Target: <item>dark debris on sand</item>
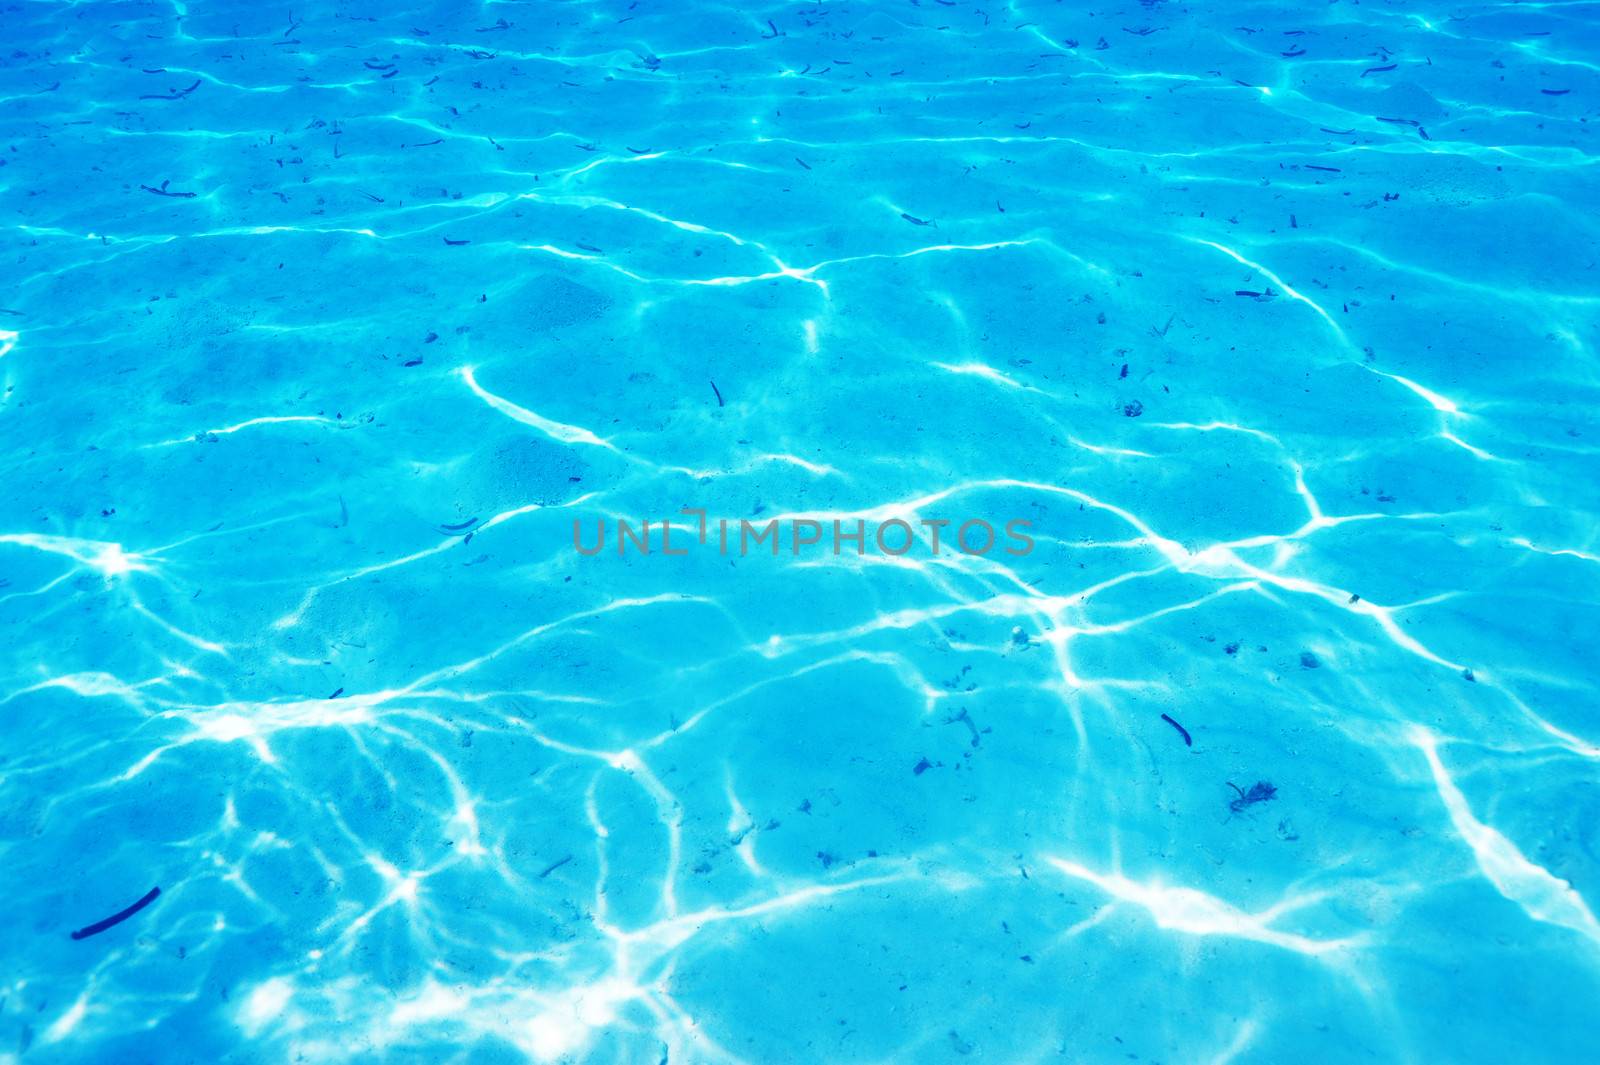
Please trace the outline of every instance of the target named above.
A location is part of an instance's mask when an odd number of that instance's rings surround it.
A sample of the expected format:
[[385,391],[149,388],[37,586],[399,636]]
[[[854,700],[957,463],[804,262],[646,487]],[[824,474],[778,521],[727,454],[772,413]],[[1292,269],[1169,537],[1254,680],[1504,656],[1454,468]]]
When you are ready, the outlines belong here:
[[1228,781],[1228,786],[1236,792],[1238,797],[1229,803],[1230,810],[1234,813],[1239,813],[1249,806],[1274,799],[1276,794],[1276,787],[1268,781],[1258,781],[1246,791]]

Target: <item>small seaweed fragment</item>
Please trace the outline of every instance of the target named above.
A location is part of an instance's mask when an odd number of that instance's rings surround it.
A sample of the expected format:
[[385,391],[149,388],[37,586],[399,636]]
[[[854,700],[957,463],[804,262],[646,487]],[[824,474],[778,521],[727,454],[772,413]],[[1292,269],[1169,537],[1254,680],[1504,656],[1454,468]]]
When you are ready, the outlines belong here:
[[201,84],[201,80],[197,80],[187,88],[164,94],[146,94],[139,96],[140,100],[179,100],[194,92]]
[[725,405],[722,396],[713,379],[708,383],[710,383],[718,403],[719,408]]
[[126,920],[153,902],[160,894],[160,887],[153,887],[149,892],[137,901],[119,912],[71,933],[72,940],[80,940],[100,933]]
[[901,218],[918,226],[930,226],[937,228],[935,221],[922,219],[911,215],[907,213],[902,213]]
[[1276,787],[1268,781],[1258,781],[1246,791],[1231,782],[1225,782],[1236,792],[1238,797],[1229,803],[1230,810],[1235,813],[1242,812],[1245,808],[1258,803],[1272,800],[1276,794]]
[[971,733],[971,746],[975,748],[979,746],[981,733],[966,708],[962,708],[959,714],[946,718],[943,723],[947,724],[964,723]]
[[475,517],[466,521],[455,524],[442,524],[438,527],[442,532],[451,533],[458,533],[472,528],[479,520]]
[[552,873],[571,861],[574,856],[570,854],[551,864],[542,870],[538,875],[539,880],[546,878]]
[[1192,747],[1192,739],[1190,733],[1180,724],[1168,715],[1164,713],[1160,717],[1174,728],[1182,737],[1186,745]]
[[1370,74],[1385,72],[1396,69],[1397,65],[1392,63],[1387,65],[1369,68],[1363,71],[1360,77],[1364,78]]
[[141,184],[141,189],[156,195],[172,198],[194,198],[197,194],[193,192],[183,192],[167,191],[171,180],[164,180],[159,188],[152,187],[148,185]]

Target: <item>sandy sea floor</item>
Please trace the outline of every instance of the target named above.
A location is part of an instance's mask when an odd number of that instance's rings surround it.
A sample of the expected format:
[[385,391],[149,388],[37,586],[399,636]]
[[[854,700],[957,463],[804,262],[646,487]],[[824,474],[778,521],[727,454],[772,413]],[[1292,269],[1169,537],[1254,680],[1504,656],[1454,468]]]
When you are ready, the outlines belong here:
[[[0,2],[0,635],[0,1062],[745,1062],[1568,1063],[1589,1058],[1600,986],[1600,741],[1593,640],[1600,629],[1597,111],[1600,5],[1036,3],[296,5]],[[1028,553],[930,551],[921,521],[1028,522]],[[719,551],[715,523],[778,519],[781,553]],[[670,519],[683,554],[616,552],[615,524]],[[904,556],[879,551],[870,530],[898,517],[920,535]],[[869,523],[865,554],[830,551],[833,521]],[[161,895],[114,928],[70,938],[158,887]],[[823,544],[792,550],[794,521],[818,521]],[[603,521],[613,539],[592,557],[573,546]]]

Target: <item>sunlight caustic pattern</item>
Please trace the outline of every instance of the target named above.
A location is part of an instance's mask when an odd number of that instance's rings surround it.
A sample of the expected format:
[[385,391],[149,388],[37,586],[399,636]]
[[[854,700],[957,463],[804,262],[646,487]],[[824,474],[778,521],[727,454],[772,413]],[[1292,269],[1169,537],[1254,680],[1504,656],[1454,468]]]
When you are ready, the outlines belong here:
[[[1596,149],[1600,16],[1586,4],[1099,5],[951,0],[809,4],[79,4],[18,0],[0,9],[0,197],[8,251],[0,294],[0,623],[0,845],[9,931],[0,938],[0,1062],[212,1061],[643,1062],[1575,1062],[1591,1057],[1600,977],[1600,729],[1591,643],[1600,626]],[[830,550],[725,552],[696,525],[961,521],[1028,522],[1031,552]],[[685,554],[575,550],[573,530],[667,520]],[[114,926],[88,931],[157,886],[161,894]]]

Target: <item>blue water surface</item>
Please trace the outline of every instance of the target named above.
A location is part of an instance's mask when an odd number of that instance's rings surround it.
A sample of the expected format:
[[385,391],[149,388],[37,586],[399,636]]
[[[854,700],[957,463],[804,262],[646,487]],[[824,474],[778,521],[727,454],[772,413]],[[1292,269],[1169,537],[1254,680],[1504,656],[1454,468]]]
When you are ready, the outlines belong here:
[[[595,1062],[1579,1063],[1600,1060],[1600,566],[1599,3],[948,3],[209,3],[0,1],[0,634],[0,1063]],[[997,530],[994,549],[964,554],[949,539],[969,520]],[[617,521],[652,524],[651,553],[617,543]],[[71,937],[159,887],[161,895],[111,928]],[[779,553],[736,543],[776,519]]]

